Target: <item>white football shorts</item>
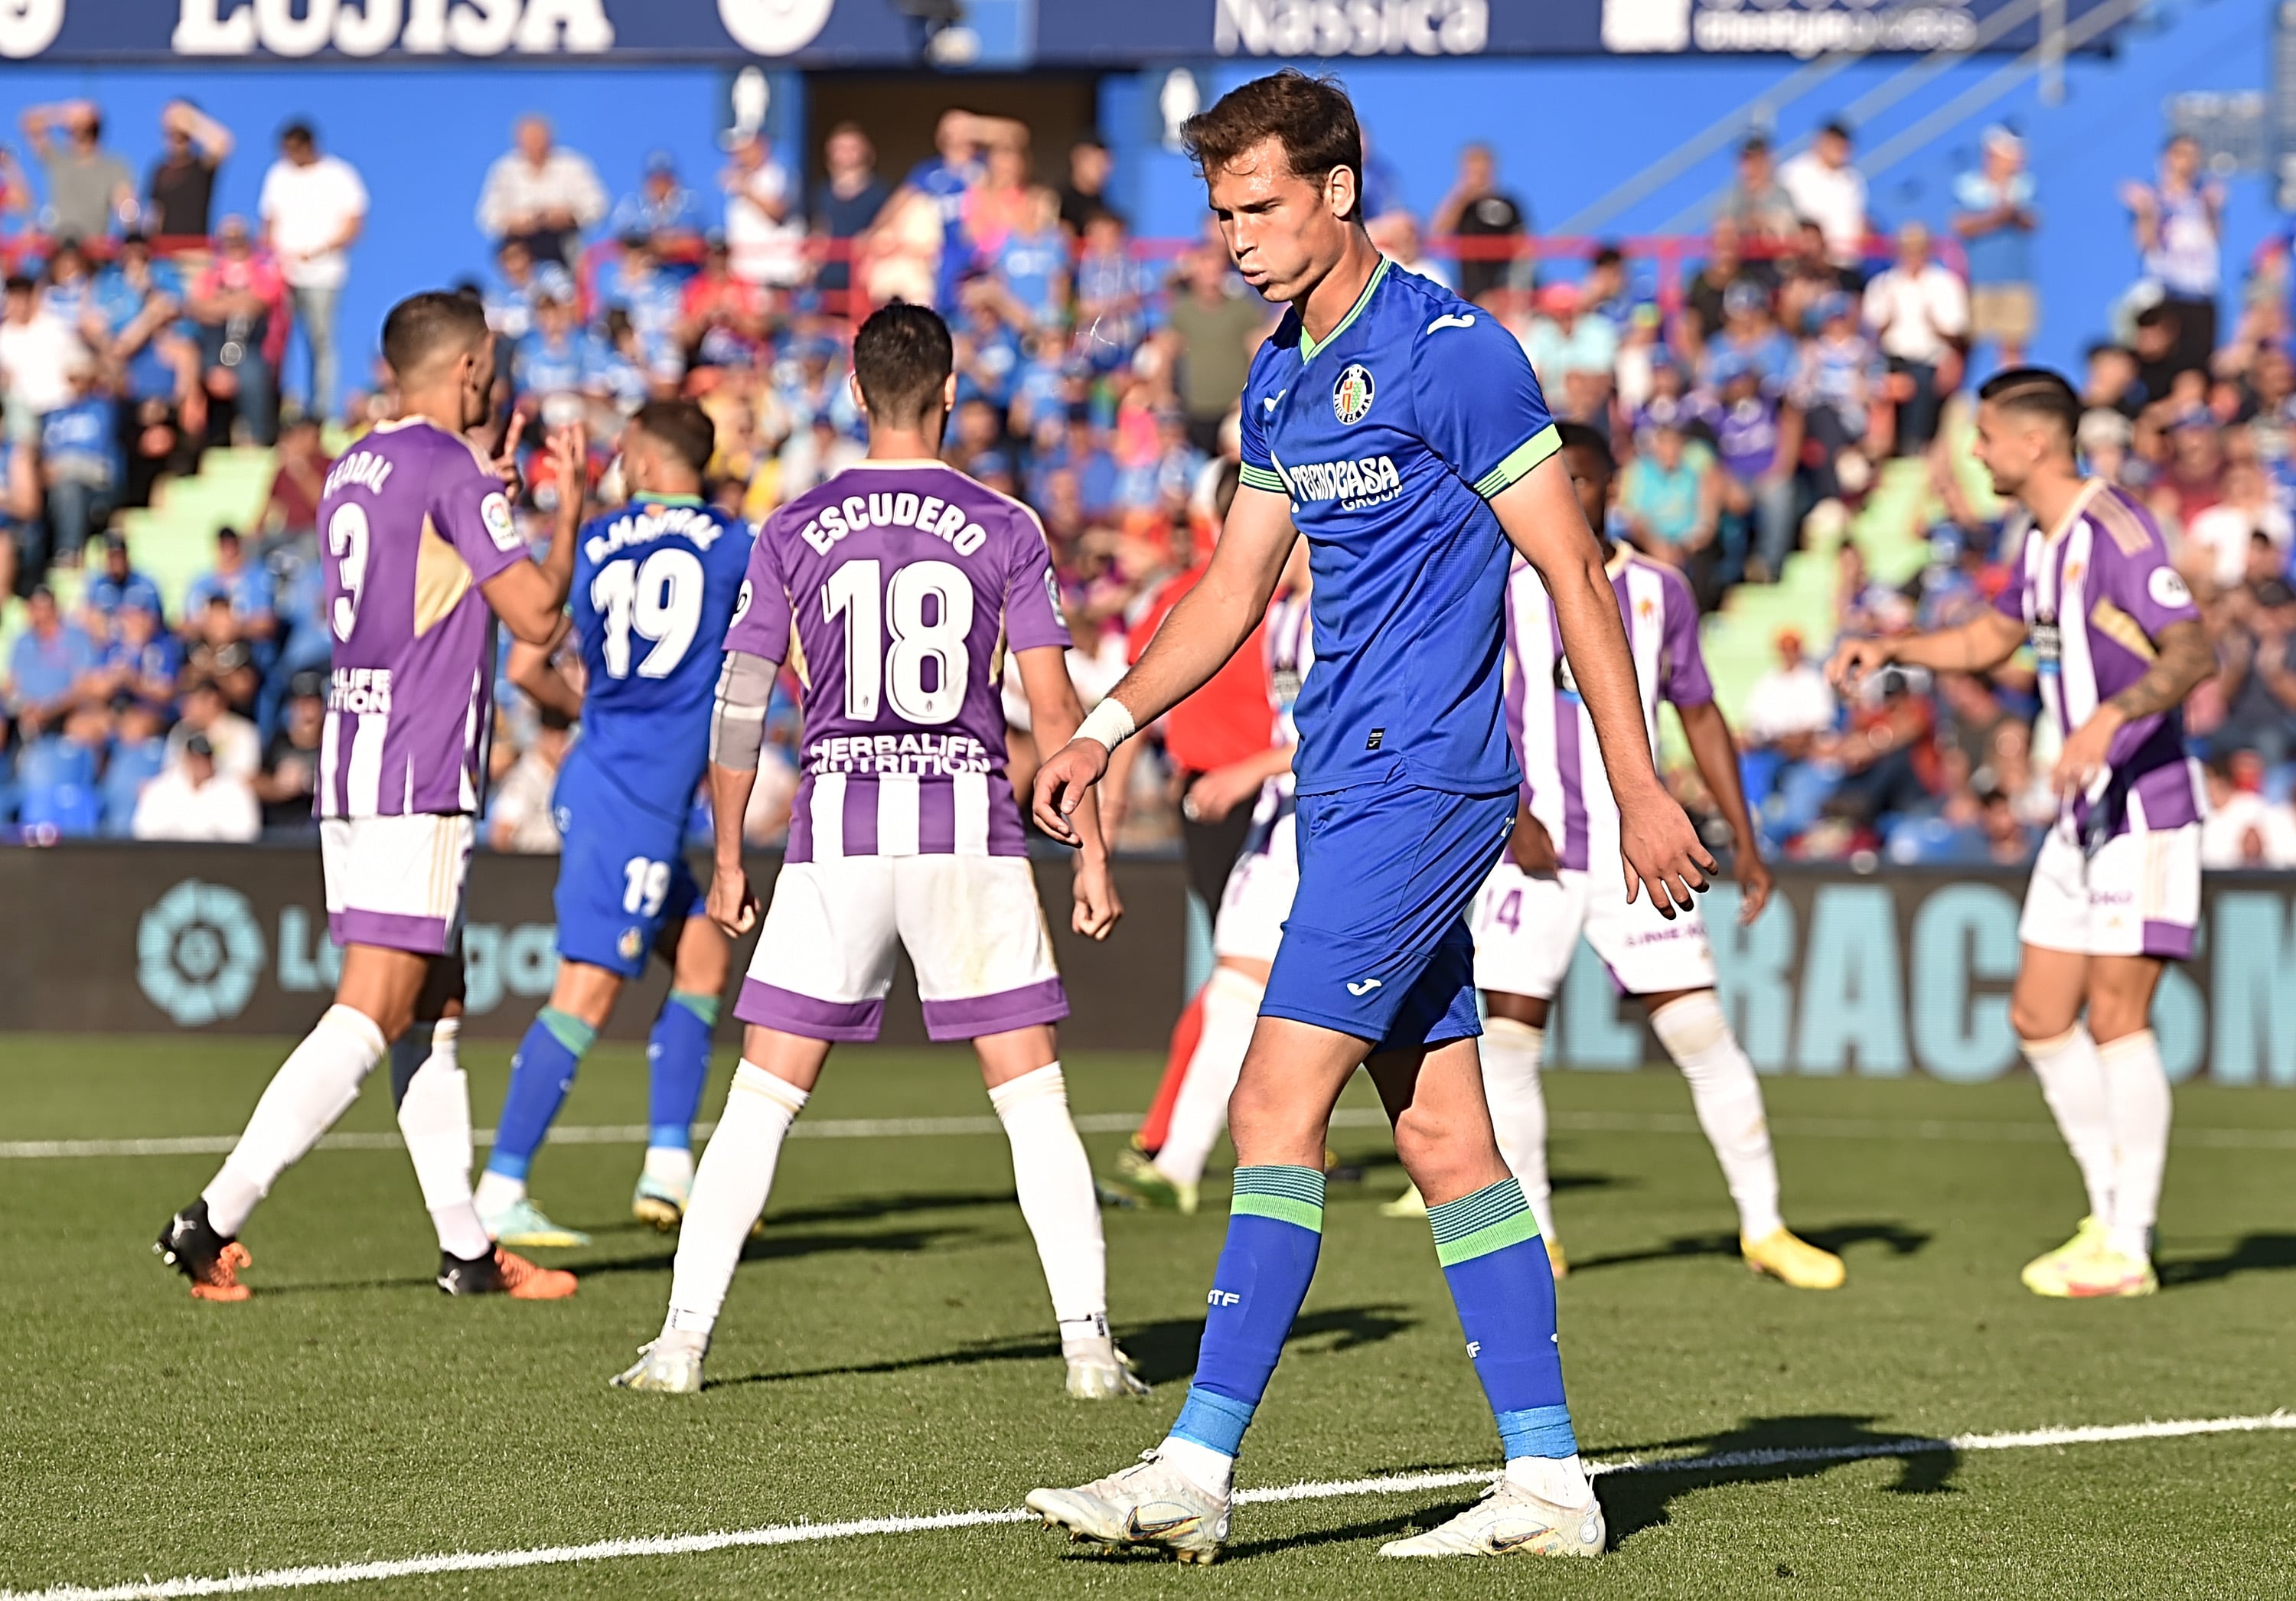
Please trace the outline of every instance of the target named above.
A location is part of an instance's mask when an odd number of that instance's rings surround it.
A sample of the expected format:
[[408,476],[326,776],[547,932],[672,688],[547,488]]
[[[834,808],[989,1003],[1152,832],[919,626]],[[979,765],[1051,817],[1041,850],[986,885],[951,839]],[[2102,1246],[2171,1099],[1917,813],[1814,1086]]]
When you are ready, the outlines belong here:
[[1300,878],[1296,842],[1295,813],[1287,807],[1267,825],[1263,846],[1257,830],[1252,843],[1238,858],[1225,884],[1214,927],[1213,942],[1215,956],[1272,962],[1280,945],[1283,925],[1291,913]]
[[968,1039],[1058,1020],[1069,1014],[1029,862],[1025,857],[923,854],[898,857],[857,856],[782,866],[734,1014],[742,1020],[803,1037],[831,1041],[867,1041],[876,1039],[898,948],[906,949],[915,971],[927,1031],[935,1041]]
[[2144,956],[2178,960],[2190,958],[2200,915],[2202,825],[2194,823],[2166,830],[2127,833],[2110,838],[2091,857],[2065,824],[2052,828],[2037,856],[2019,926],[2020,941],[2038,948],[2094,956]]
[[320,825],[322,863],[330,936],[337,945],[362,944],[424,955],[444,955],[458,942],[463,921],[470,861],[475,838],[475,819],[468,814],[414,814],[322,819]]
[[1565,869],[1552,876],[1532,876],[1505,857],[1487,881],[1471,916],[1476,942],[1475,982],[1480,989],[1551,1000],[1560,986],[1582,932],[1626,994],[1644,995],[1711,988],[1717,981],[1703,922],[1695,907],[1669,921],[1653,909],[1646,893],[1628,903],[1620,874]]

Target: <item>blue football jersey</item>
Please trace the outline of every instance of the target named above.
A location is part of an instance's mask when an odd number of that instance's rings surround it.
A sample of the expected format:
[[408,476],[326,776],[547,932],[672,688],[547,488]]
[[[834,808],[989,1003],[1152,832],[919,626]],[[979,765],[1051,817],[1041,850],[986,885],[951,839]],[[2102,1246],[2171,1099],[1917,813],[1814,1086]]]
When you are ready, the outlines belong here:
[[1558,435],[1524,351],[1496,317],[1384,259],[1352,309],[1323,343],[1306,339],[1295,308],[1253,358],[1242,402],[1242,483],[1288,496],[1295,524],[1309,542],[1316,660],[1296,702],[1298,792],[1307,795],[1367,784],[1401,783],[1467,794],[1509,789],[1521,776],[1503,726],[1503,607],[1511,551],[1488,500],[1560,448]]
[[588,522],[579,535],[570,608],[587,682],[575,759],[594,767],[636,800],[683,819],[706,766],[714,686],[722,661],[721,645],[734,616],[752,544],[748,528],[691,497],[640,497],[620,510]]

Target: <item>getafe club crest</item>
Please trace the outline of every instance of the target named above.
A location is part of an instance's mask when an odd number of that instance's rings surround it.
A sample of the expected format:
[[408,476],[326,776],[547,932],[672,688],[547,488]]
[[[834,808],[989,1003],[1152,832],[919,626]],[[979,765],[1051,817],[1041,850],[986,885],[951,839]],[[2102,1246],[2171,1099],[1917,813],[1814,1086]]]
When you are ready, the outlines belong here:
[[1359,364],[1351,364],[1338,376],[1332,394],[1333,412],[1340,423],[1351,425],[1360,421],[1368,412],[1374,403],[1375,390],[1373,376],[1366,367]]

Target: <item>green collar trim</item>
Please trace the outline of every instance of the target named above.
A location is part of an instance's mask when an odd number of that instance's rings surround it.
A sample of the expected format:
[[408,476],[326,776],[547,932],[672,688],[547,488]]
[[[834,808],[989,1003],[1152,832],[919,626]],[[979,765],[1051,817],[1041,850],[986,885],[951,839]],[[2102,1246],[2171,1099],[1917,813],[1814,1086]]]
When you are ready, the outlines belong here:
[[1300,349],[1303,365],[1336,341],[1359,316],[1392,264],[1382,253],[1377,267],[1349,310],[1324,340],[1317,341],[1306,335],[1303,316]]
[[633,505],[686,507],[699,507],[706,504],[700,495],[642,493],[630,497]]

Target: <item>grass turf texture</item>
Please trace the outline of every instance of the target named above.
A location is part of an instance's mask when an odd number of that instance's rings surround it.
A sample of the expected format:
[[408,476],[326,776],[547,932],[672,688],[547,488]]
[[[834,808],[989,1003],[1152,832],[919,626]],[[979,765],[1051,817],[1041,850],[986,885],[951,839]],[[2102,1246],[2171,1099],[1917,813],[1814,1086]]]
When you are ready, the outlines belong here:
[[[1013,1505],[1032,1486],[1106,1473],[1158,1438],[1182,1400],[1226,1211],[1216,1182],[1199,1217],[1110,1212],[1112,1319],[1158,1392],[1145,1404],[1068,1402],[1035,1255],[1012,1199],[1006,1146],[995,1136],[795,1141],[727,1306],[702,1397],[632,1397],[603,1382],[660,1324],[672,1244],[627,1219],[636,1146],[555,1146],[537,1162],[535,1192],[557,1218],[599,1235],[591,1251],[537,1254],[584,1270],[582,1293],[567,1304],[449,1303],[429,1285],[435,1250],[402,1154],[323,1151],[287,1175],[248,1229],[257,1298],[243,1306],[196,1305],[146,1251],[161,1221],[213,1171],[213,1156],[0,1161],[10,1267],[0,1277],[10,1379],[0,1416],[0,1586],[22,1589]],[[2149,1301],[2041,1302],[2017,1285],[2017,1266],[2070,1231],[2079,1191],[2029,1080],[1965,1088],[1918,1080],[1771,1080],[1789,1219],[1848,1257],[1848,1289],[1808,1295],[1752,1279],[1736,1262],[1727,1197],[1696,1133],[1568,1129],[1688,1121],[1680,1080],[1659,1071],[1551,1077],[1559,1215],[1575,1271],[1560,1290],[1566,1367],[1582,1445],[1610,1458],[2267,1411],[2296,1400],[2296,1253],[2285,1149],[2181,1145],[2172,1155],[2161,1242],[2165,1293]],[[1618,1549],[1599,1564],[1400,1564],[1376,1556],[1380,1541],[1449,1514],[1472,1492],[1444,1490],[1242,1507],[1229,1553],[1210,1571],[1085,1556],[1035,1524],[390,1581],[327,1593],[500,1597],[771,1595],[1964,1596],[2262,1595],[2286,1584],[2296,1520],[2296,1437],[2282,1433],[1612,1479],[1602,1487]],[[1424,1227],[1377,1215],[1402,1178],[1377,1130],[1342,1129],[1332,1142],[1368,1178],[1332,1186],[1320,1274],[1242,1464],[1247,1485],[1486,1464],[1496,1449]],[[230,1133],[283,1048],[260,1040],[101,1041],[0,1039],[0,1129],[9,1140]],[[964,1054],[847,1051],[834,1062],[809,1118],[980,1115],[986,1104]],[[2188,1087],[2177,1092],[2180,1129],[2296,1129],[2296,1096]],[[568,1122],[643,1122],[639,1053],[602,1047],[586,1064]],[[1794,1133],[1797,1119],[2008,1122],[2036,1139],[1880,1139]],[[1156,1063],[1099,1055],[1068,1064],[1077,1109],[1114,1112],[1143,1104]],[[508,1046],[468,1047],[479,1121],[498,1106]],[[375,1081],[342,1127],[388,1129],[388,1096]],[[1121,1137],[1088,1137],[1104,1163]]]

